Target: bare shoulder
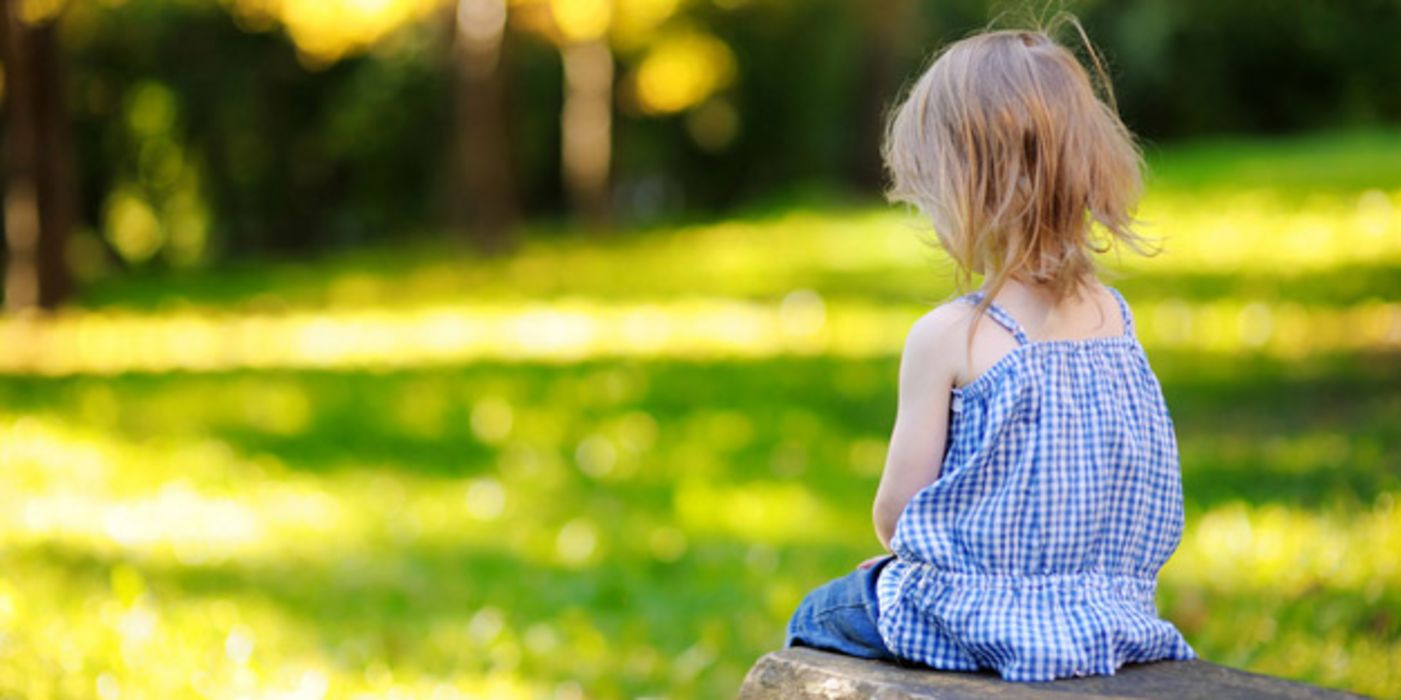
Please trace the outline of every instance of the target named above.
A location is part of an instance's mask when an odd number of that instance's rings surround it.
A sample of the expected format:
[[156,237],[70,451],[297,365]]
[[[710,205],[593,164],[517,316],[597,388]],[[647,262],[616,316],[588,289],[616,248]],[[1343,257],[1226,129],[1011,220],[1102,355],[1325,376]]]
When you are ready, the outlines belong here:
[[935,350],[945,346],[952,347],[958,335],[966,335],[970,314],[970,305],[957,301],[949,301],[927,312],[914,322],[907,339],[907,345],[914,345],[921,350]]
[[968,305],[957,301],[949,301],[927,312],[914,322],[906,339],[902,364],[908,364],[921,374],[928,374],[951,378],[958,368],[956,362],[962,355],[957,350],[962,347],[967,337],[970,314]]

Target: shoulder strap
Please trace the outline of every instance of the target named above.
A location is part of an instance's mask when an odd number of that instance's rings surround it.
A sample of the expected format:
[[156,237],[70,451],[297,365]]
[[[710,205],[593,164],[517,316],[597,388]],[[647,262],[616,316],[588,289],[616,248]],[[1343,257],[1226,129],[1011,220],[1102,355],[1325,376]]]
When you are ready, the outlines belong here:
[[1133,316],[1129,307],[1126,301],[1122,295],[1115,287],[1105,285],[1115,298],[1120,308],[1122,315],[1124,327],[1124,335],[1129,336],[1134,335],[1134,325]]
[[[987,309],[988,315],[1000,325],[1010,332],[1021,346],[1031,342],[1023,331],[1019,323],[1006,311],[994,302],[990,303]],[[977,290],[964,297],[971,303],[975,304],[979,303],[985,294],[982,290]]]

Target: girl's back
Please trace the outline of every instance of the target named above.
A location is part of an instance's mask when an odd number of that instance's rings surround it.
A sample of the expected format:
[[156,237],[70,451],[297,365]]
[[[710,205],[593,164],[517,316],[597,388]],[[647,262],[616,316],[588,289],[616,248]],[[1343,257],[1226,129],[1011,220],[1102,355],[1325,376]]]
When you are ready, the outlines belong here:
[[[1174,626],[1158,618],[1154,601],[1156,575],[1180,541],[1183,524],[1181,484],[1173,426],[1158,383],[1133,332],[1132,313],[1117,290],[1106,288],[1123,317],[1117,334],[1032,340],[1008,310],[993,302],[987,312],[1015,346],[953,391],[947,451],[937,480],[914,496],[901,514],[891,546],[897,558],[882,569],[878,581],[879,631],[893,653],[903,658],[947,669],[995,668],[1008,680],[1045,680],[1074,675],[1111,674],[1125,662],[1196,657]],[[975,291],[957,301],[971,308],[983,295]],[[975,352],[973,367],[989,361]]]
[[[1067,340],[1124,335],[1126,328],[1115,292],[1104,284],[1095,284],[1078,297],[1054,305],[1035,295],[1028,294],[1023,284],[1005,287],[994,303],[999,307],[999,314],[1017,321],[1029,340]],[[1005,324],[989,314],[977,317],[978,327],[971,344],[971,354],[955,375],[955,386],[967,385],[1021,345],[1014,333],[1007,330]],[[949,303],[951,313],[964,317],[957,325],[958,334],[965,335],[972,330],[966,326],[973,321],[969,313],[973,307],[966,301],[982,299],[981,295],[966,295]]]

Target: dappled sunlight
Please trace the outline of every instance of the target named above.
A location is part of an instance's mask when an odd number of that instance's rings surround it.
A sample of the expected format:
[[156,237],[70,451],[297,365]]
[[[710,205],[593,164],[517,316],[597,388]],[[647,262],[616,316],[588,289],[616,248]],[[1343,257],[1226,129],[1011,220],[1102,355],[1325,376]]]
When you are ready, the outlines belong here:
[[1180,549],[1162,572],[1164,582],[1176,586],[1202,586],[1234,593],[1265,592],[1286,597],[1300,595],[1315,586],[1357,591],[1374,604],[1384,592],[1401,586],[1401,515],[1391,492],[1382,493],[1372,507],[1359,513],[1307,512],[1279,504],[1252,506],[1238,500],[1191,516]]
[[[516,445],[500,459],[500,474],[457,478],[417,478],[377,471],[371,463],[344,470],[334,479],[291,474],[272,457],[243,458],[221,444],[166,441],[158,446],[129,442],[32,416],[0,421],[0,542],[21,546],[59,543],[93,552],[161,559],[185,565],[276,560],[291,555],[318,562],[345,556],[374,543],[414,541],[420,544],[500,550],[536,563],[574,567],[598,563],[606,549],[600,522],[573,514],[580,504],[552,503],[567,465],[548,459],[528,445]],[[675,558],[685,549],[685,533],[664,527],[642,547],[650,547],[660,559]],[[618,477],[588,461],[582,448],[577,468],[590,478]],[[326,549],[326,540],[342,541],[342,547]]]
[[1313,308],[1293,303],[1273,304],[1262,301],[1225,301],[1198,305],[1170,298],[1156,303],[1136,303],[1137,331],[1145,346],[1195,350],[1216,353],[1258,353],[1275,357],[1296,358],[1322,352],[1373,350],[1401,347],[1401,303],[1374,300],[1348,309]]
[[[149,694],[376,696],[632,697],[663,689],[680,698],[730,693],[754,655],[779,643],[783,621],[808,589],[875,552],[867,510],[884,453],[896,358],[838,360],[817,356],[733,363],[527,364],[384,373],[246,372],[237,374],[6,379],[7,414],[0,424],[0,544],[9,554],[0,581],[0,608],[22,678],[0,663],[0,684],[36,695]],[[1385,633],[1344,618],[1352,633],[1336,639],[1295,633],[1298,606],[1332,605],[1356,615],[1384,608],[1401,575],[1387,556],[1401,530],[1394,507],[1382,498],[1359,513],[1332,504],[1308,509],[1275,500],[1260,478],[1244,484],[1247,503],[1201,503],[1188,491],[1189,520],[1182,551],[1163,573],[1164,612],[1179,620],[1208,658],[1261,669],[1291,662],[1303,648],[1328,654],[1310,673],[1358,687],[1358,664],[1397,654]],[[1337,436],[1322,429],[1249,446],[1241,459],[1289,454],[1288,471],[1328,468]],[[790,302],[797,326],[832,318],[830,304],[803,295]],[[1222,398],[1191,416],[1218,418],[1242,406]],[[1354,394],[1355,410],[1379,410],[1377,395]],[[1249,359],[1233,358],[1222,371],[1251,367]],[[1323,487],[1335,496],[1347,494],[1346,482]],[[1195,460],[1215,449],[1214,442],[1186,455]],[[1391,449],[1382,435],[1370,449]]]
[[404,313],[393,311],[215,317],[192,313],[161,315],[77,311],[52,319],[0,319],[0,371],[52,374],[185,370],[216,371],[238,368],[407,367],[482,359],[538,360],[560,362],[607,356],[716,357],[830,352],[857,356],[891,351],[909,322],[908,315],[863,308],[832,315],[833,328],[825,331],[824,318],[792,304],[777,306],[721,299],[698,299],[632,306],[611,306],[583,300],[547,304],[444,307]]
[[[258,465],[245,463],[220,445],[151,446],[134,444],[31,417],[0,419],[0,532],[0,540],[12,546],[62,542],[94,551],[169,557],[186,564],[200,564],[281,551],[291,543],[305,543],[349,527],[338,503],[307,480],[246,478],[263,470]],[[246,474],[238,486],[222,481],[240,472]],[[163,471],[168,477],[155,483],[142,482]]]
[[[29,568],[42,581],[22,581],[0,574],[0,591],[6,595],[7,660],[25,659],[32,672],[22,677],[0,664],[0,687],[31,697],[192,697],[221,698],[269,697],[306,699],[391,697],[494,698],[583,697],[577,684],[532,682],[513,670],[514,664],[466,664],[455,670],[435,671],[405,667],[391,669],[379,660],[363,663],[356,648],[363,640],[352,638],[330,647],[317,645],[307,629],[288,622],[284,613],[254,597],[171,598],[167,581],[147,578],[138,567],[122,563],[112,568],[109,579],[75,582],[44,566]],[[500,650],[516,644],[487,619],[493,609],[484,608],[465,622],[430,630],[429,646],[502,659]]]
[[1327,269],[1350,263],[1401,263],[1401,191],[1367,190],[1359,194],[1320,193],[1301,196],[1263,189],[1211,194],[1165,191],[1147,196],[1138,215],[1147,221],[1145,233],[1162,241],[1164,252],[1155,258],[1139,259],[1124,256],[1134,269],[1244,272],[1261,269],[1293,274]]
[[[54,375],[185,370],[203,372],[237,369],[398,368],[482,360],[567,362],[604,357],[642,357],[712,359],[805,355],[826,355],[856,358],[898,354],[910,325],[927,308],[826,300],[811,289],[799,289],[770,304],[717,298],[682,299],[634,305],[605,304],[583,299],[520,305],[478,304],[405,311],[396,310],[218,316],[189,312],[166,314],[70,311],[53,318],[12,318],[0,320],[0,372]],[[1374,350],[1401,347],[1401,303],[1373,300],[1350,308],[1310,307],[1302,304],[1236,300],[1202,303],[1170,298],[1134,304],[1145,346],[1290,357],[1338,351]]]
[[1254,672],[1289,678],[1308,677],[1327,687],[1342,688],[1380,698],[1391,695],[1401,682],[1401,644],[1370,637],[1357,638],[1340,627],[1329,630],[1295,630],[1282,627],[1271,618],[1263,616],[1253,626],[1261,631],[1251,636],[1264,644],[1248,657],[1237,661],[1231,660],[1237,667],[1248,664]]
[[324,67],[348,54],[365,49],[391,32],[411,22],[424,18],[441,7],[441,0],[222,0],[245,29],[265,30],[276,23],[285,26],[304,62],[314,67]]
[[[503,443],[498,470],[460,478],[420,477],[367,466],[326,475],[292,474],[270,457],[247,458],[210,441],[128,440],[40,416],[4,417],[0,425],[0,545],[13,555],[0,578],[0,622],[7,626],[8,659],[26,659],[27,668],[66,669],[61,677],[18,677],[0,663],[0,687],[27,695],[183,695],[193,693],[208,697],[586,697],[581,682],[605,670],[616,677],[669,678],[678,688],[697,682],[718,655],[718,643],[698,638],[671,655],[647,641],[610,639],[577,604],[516,628],[514,593],[477,608],[448,611],[414,632],[420,663],[393,662],[384,640],[360,632],[329,645],[315,641],[328,623],[303,620],[282,598],[314,595],[315,578],[330,577],[342,597],[377,590],[431,606],[430,591],[511,587],[514,576],[479,581],[480,571],[456,568],[452,558],[422,570],[425,556],[504,556],[518,564],[593,580],[600,567],[627,569],[634,561],[676,564],[712,533],[702,524],[668,520],[665,506],[652,518],[593,510],[587,500],[561,498],[568,476],[545,476],[549,470],[577,468],[585,479],[617,479],[620,462],[653,443],[656,425],[637,411],[603,423],[581,445],[575,466],[550,459],[507,437],[527,427],[503,427],[504,401],[491,399],[482,431]],[[586,444],[606,439],[617,444],[608,471],[590,462]],[[800,500],[813,513],[812,497],[792,486],[784,506]],[[641,536],[622,538],[621,514]],[[574,659],[562,665],[554,657],[567,649]]]
[[1317,683],[1387,697],[1401,681],[1401,640],[1393,632],[1392,608],[1401,579],[1401,511],[1392,492],[1384,492],[1363,511],[1303,511],[1284,504],[1251,505],[1239,500],[1201,512],[1189,512],[1187,529],[1179,549],[1160,574],[1160,593],[1170,602],[1162,611],[1183,629],[1200,654],[1211,661],[1290,678],[1308,678]]
[[717,37],[697,32],[687,32],[662,37],[643,57],[632,78],[638,103],[644,112],[651,114],[666,114],[678,112],[699,104],[715,92],[727,86],[734,78],[736,71],[736,60],[728,46]]
[[605,34],[612,18],[613,6],[612,0],[549,0],[548,5],[555,25],[564,38],[570,41],[587,41],[597,39]]

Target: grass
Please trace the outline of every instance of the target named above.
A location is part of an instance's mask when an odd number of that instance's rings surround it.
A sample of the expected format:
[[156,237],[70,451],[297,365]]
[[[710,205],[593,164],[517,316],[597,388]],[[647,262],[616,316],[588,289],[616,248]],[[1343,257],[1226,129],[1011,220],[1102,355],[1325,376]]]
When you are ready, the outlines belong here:
[[[949,294],[945,263],[921,247],[902,217],[877,208],[797,208],[640,234],[608,244],[540,241],[500,265],[446,257],[433,247],[192,275],[109,278],[77,308],[37,331],[13,319],[0,325],[6,356],[25,351],[14,339],[59,338],[0,378],[0,697],[696,697],[730,697],[755,657],[781,644],[783,623],[803,593],[875,552],[867,515],[893,418],[898,341],[927,303]],[[1143,208],[1175,246],[1159,258],[1115,262],[1179,430],[1188,514],[1185,540],[1162,574],[1158,606],[1207,660],[1388,698],[1401,686],[1401,407],[1401,158],[1368,155],[1401,141],[1341,139],[1206,145],[1161,154],[1161,182]],[[574,298],[585,320],[650,307],[655,322],[693,323],[696,298],[750,303],[728,329],[765,318],[788,330],[749,338],[741,351],[698,351],[686,337],[640,345],[562,340],[558,354],[523,356],[492,335],[471,355],[425,360],[405,343],[367,360],[349,347],[426,308],[474,313]],[[319,365],[249,347],[216,348],[222,363],[206,369],[182,365],[172,319],[192,316],[223,325],[291,315],[321,330],[368,323],[369,335],[322,337]],[[147,354],[105,365],[79,353],[95,322],[121,317],[137,324],[128,342]],[[1249,182],[1240,173],[1275,173],[1241,161],[1291,164],[1318,185],[1303,197],[1288,178]]]

